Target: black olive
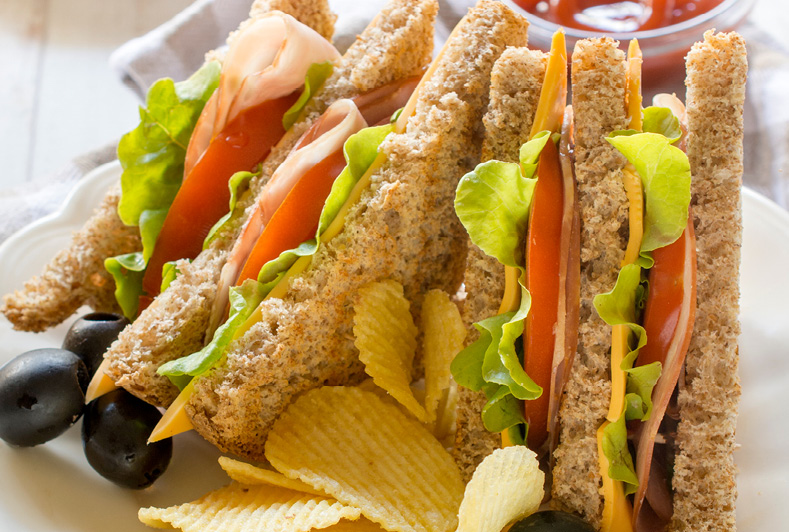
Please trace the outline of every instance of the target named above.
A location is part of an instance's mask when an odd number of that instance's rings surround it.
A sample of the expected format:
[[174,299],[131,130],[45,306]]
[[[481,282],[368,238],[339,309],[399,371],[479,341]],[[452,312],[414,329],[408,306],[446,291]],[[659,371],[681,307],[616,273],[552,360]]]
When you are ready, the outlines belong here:
[[21,354],[0,368],[0,438],[12,445],[27,447],[42,444],[60,435],[79,419],[84,407],[84,391],[89,381],[89,375],[85,365],[79,357],[72,352],[60,349],[38,349]]
[[557,511],[543,511],[531,515],[522,520],[517,522],[511,527],[509,532],[594,532],[594,528],[579,517],[573,514]]
[[93,375],[102,361],[103,355],[122,330],[130,323],[128,319],[116,314],[108,313],[91,313],[81,317],[73,323],[65,337],[62,348],[73,352],[83,359],[91,376]]
[[87,406],[82,427],[82,435],[84,451],[90,465],[102,476],[121,486],[133,489],[140,489],[151,485],[168,467],[172,454],[172,440],[168,439],[147,445],[148,437],[162,416],[158,409],[140,400],[122,389],[117,389],[93,401]]

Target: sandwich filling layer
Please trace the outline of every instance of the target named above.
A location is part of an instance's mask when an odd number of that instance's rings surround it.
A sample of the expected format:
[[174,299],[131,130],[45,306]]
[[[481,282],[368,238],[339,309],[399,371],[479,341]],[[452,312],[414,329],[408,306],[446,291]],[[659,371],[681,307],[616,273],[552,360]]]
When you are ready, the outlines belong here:
[[[488,161],[463,178],[458,187],[455,202],[456,211],[474,244],[505,266],[505,288],[498,315],[475,323],[481,337],[457,356],[452,364],[453,375],[459,384],[471,390],[484,391],[487,401],[481,412],[483,424],[490,432],[502,432],[503,444],[527,444],[541,452],[547,451],[550,401],[558,396],[551,384],[563,385],[564,379],[556,370],[570,366],[562,364],[566,354],[564,322],[559,315],[567,313],[567,270],[571,253],[575,193],[572,175],[563,176],[558,146],[566,96],[566,58],[563,32],[556,32],[529,140],[520,150],[519,164]],[[561,322],[562,334],[557,334]]]

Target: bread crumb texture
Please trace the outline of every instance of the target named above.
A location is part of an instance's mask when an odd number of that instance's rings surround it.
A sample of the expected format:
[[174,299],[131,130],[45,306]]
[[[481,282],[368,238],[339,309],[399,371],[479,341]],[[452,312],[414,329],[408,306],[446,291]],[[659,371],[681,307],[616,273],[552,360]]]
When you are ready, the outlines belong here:
[[[485,133],[482,149],[482,160],[518,161],[520,146],[528,140],[544,76],[547,58],[545,54],[522,47],[516,48],[507,48],[495,64],[491,74],[489,107],[484,117]],[[463,308],[463,320],[469,332],[466,344],[470,344],[478,338],[478,332],[472,324],[497,314],[504,291],[504,267],[494,258],[487,255],[470,242],[464,280],[467,295]],[[458,396],[456,441],[453,455],[460,468],[464,481],[468,482],[479,463],[500,446],[500,435],[488,432],[482,423],[481,412],[487,400],[483,392],[476,392],[459,386]]]
[[[351,97],[396,79],[416,74],[430,59],[432,52],[432,27],[437,8],[433,0],[425,0],[418,4],[402,0],[394,0],[387,7],[392,17],[379,17],[348,50],[321,89],[312,99],[302,119],[292,127],[272,150],[262,167],[261,176],[252,180],[249,189],[240,199],[238,208],[244,210],[244,215],[234,222],[227,224],[208,249],[203,251],[191,264],[182,263],[179,268],[183,273],[121,336],[104,357],[111,360],[108,375],[136,396],[158,406],[168,406],[177,395],[178,390],[167,378],[157,374],[156,370],[164,363],[199,350],[204,344],[204,337],[216,295],[216,286],[230,250],[255,207],[255,200],[276,169],[284,160],[302,135],[331,103],[340,98]],[[358,56],[364,56],[366,49],[390,51],[378,64],[359,64]],[[408,41],[413,51],[404,57],[394,52]],[[358,84],[350,83],[348,77],[355,74]]]
[[735,531],[736,471],[733,459],[736,418],[741,390],[738,373],[739,299],[739,271],[742,230],[741,217],[741,184],[743,168],[743,113],[747,67],[745,41],[735,33],[708,33],[703,42],[696,43],[687,57],[687,107],[689,128],[688,149],[692,175],[692,205],[697,248],[697,303],[694,330],[686,360],[685,381],[679,396],[680,414],[673,486],[675,493],[673,519],[669,529],[679,531]]
[[114,296],[115,284],[113,278],[104,268],[104,260],[108,257],[139,251],[142,247],[137,228],[125,226],[118,217],[117,208],[120,195],[119,183],[109,191],[96,211],[80,230],[74,234],[68,247],[62,250],[46,265],[42,274],[27,281],[23,289],[4,296],[1,311],[17,330],[41,332],[64,321],[83,305],[88,305],[96,311],[121,313]]
[[338,16],[331,12],[328,0],[313,0],[309,1],[297,0],[255,0],[250,11],[250,19],[254,19],[260,15],[271,11],[278,10],[288,14],[313,29],[327,40],[331,40],[334,34],[334,25]]
[[[319,386],[357,383],[364,375],[352,335],[352,300],[358,288],[374,280],[393,279],[402,284],[416,314],[422,292],[435,287],[453,294],[461,282],[465,255],[465,239],[451,202],[458,179],[478,162],[482,131],[481,113],[488,103],[488,84],[491,68],[508,43],[522,45],[526,39],[525,21],[497,1],[483,0],[465,18],[444,51],[433,77],[422,86],[415,112],[404,133],[389,136],[380,148],[387,158],[358,203],[350,209],[343,232],[317,252],[309,269],[292,280],[286,298],[269,300],[263,303],[263,319],[231,346],[224,363],[199,381],[187,410],[198,432],[222,449],[257,461],[264,458],[264,443],[271,424],[297,394]],[[410,4],[416,10],[423,4]]]
[[610,363],[611,329],[597,314],[593,306],[593,296],[612,290],[623,258],[627,237],[627,203],[622,181],[622,169],[626,160],[604,139],[611,131],[625,128],[625,57],[615,41],[606,38],[578,41],[572,56],[573,107],[575,119],[575,136],[576,172],[581,223],[581,281],[579,343],[560,409],[560,440],[554,455],[555,461],[552,490],[555,503],[581,515],[595,526],[599,526],[602,510],[601,483],[597,455],[596,432],[604,420],[610,400]]

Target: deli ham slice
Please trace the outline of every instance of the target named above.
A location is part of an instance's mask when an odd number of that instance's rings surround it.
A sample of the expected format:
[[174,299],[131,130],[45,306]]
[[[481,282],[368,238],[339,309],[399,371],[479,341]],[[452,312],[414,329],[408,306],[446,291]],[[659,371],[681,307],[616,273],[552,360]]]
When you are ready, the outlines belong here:
[[312,29],[289,15],[276,11],[265,14],[239,31],[232,41],[224,61],[218,89],[211,98],[202,112],[188,146],[185,165],[185,176],[205,151],[212,138],[221,132],[225,126],[245,110],[267,101],[290,95],[304,84],[305,74],[310,65],[327,61],[336,61],[341,56],[333,45]]
[[229,289],[236,281],[250,254],[268,222],[289,192],[308,171],[335,153],[342,150],[345,142],[351,135],[368,126],[353,100],[343,99],[333,103],[308,131],[304,133],[286,159],[276,170],[258,198],[255,210],[234,246],[227,261],[223,267],[206,337],[209,342],[224,317],[228,302]]
[[264,224],[268,222],[294,184],[311,168],[336,151],[341,150],[349,136],[368,126],[354,102],[348,99],[341,99],[332,104],[305,136],[312,133],[316,138],[304,146],[299,142],[291,153],[274,173],[258,200]]
[[685,231],[678,241],[669,246],[684,246],[683,291],[682,303],[679,310],[670,343],[663,359],[661,375],[652,393],[653,408],[650,418],[643,423],[639,433],[636,458],[636,473],[639,480],[639,486],[634,499],[633,521],[637,531],[651,529],[647,523],[655,520],[646,518],[653,510],[642,516],[642,508],[646,511],[644,499],[655,475],[651,474],[654,464],[653,457],[656,438],[673,393],[680,378],[692,333],[696,306],[696,249],[692,215],[689,215]]

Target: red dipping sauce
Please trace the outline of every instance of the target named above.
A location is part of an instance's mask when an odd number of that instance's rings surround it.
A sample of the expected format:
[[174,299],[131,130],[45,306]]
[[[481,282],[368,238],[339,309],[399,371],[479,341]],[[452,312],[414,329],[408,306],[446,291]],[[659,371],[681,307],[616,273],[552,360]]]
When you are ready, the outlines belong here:
[[610,33],[628,33],[656,29],[679,23],[709,11],[723,2],[722,0],[513,0],[528,12],[565,27]]
[[568,50],[572,50],[576,42],[582,38],[608,36],[620,41],[620,47],[625,51],[631,39],[637,38],[643,54],[643,88],[646,102],[657,92],[684,93],[684,58],[692,45],[702,39],[705,31],[714,28],[721,32],[734,29],[744,21],[756,0],[501,0],[526,15],[529,20],[529,47],[548,51],[553,33],[561,27],[565,28]]

